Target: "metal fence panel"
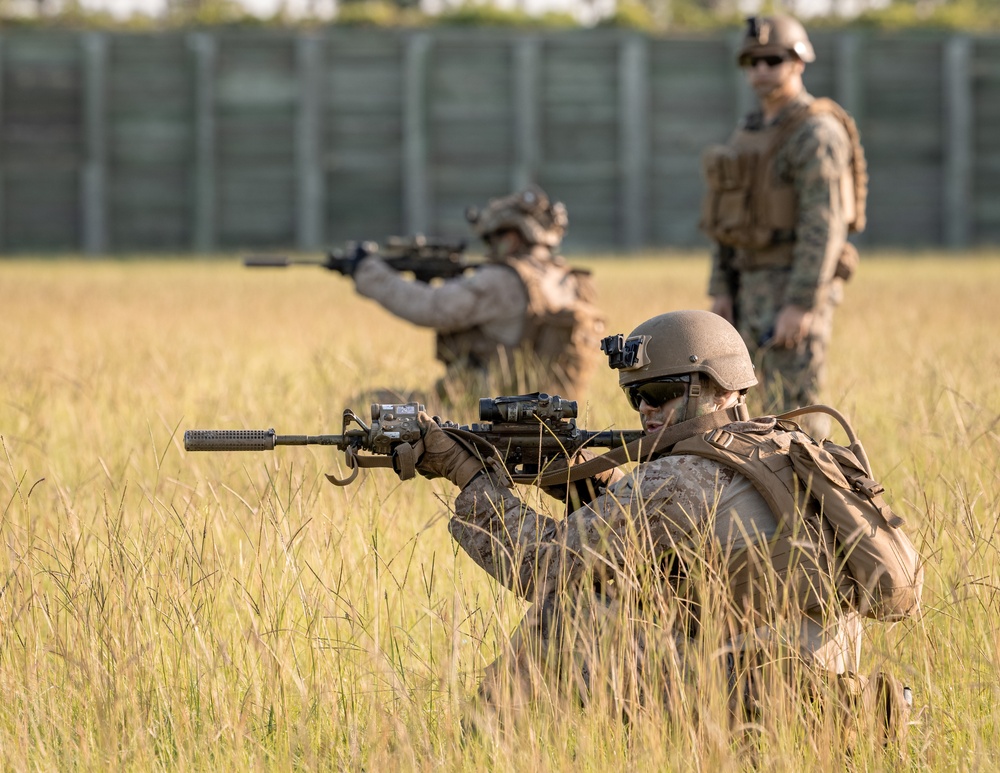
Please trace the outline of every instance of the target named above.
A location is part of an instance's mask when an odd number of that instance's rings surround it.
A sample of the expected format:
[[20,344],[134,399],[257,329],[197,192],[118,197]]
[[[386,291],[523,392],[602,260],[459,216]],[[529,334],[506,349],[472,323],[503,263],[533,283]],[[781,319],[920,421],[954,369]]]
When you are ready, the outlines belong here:
[[[534,181],[567,204],[570,216],[569,250],[705,245],[697,225],[703,188],[699,159],[705,145],[724,140],[754,100],[734,62],[736,33],[656,38],[621,31],[365,30],[331,28],[323,31],[235,30],[140,34],[14,30],[0,35],[0,250],[139,250],[286,247],[313,249],[329,243],[423,230],[438,235],[465,235],[464,209]],[[809,90],[842,102],[857,118],[871,169],[868,244],[959,246],[1000,241],[1000,39],[944,33],[877,33],[850,31],[816,33],[817,60],[805,70]]]

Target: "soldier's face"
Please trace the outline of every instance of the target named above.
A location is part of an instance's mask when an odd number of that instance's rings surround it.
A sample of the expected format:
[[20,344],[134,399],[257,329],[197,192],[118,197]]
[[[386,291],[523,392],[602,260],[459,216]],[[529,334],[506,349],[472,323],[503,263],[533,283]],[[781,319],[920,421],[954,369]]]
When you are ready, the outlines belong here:
[[764,100],[782,94],[790,94],[794,92],[800,87],[802,74],[804,70],[804,62],[792,56],[785,58],[774,55],[770,56],[751,57],[743,69],[749,85],[760,100]]
[[644,400],[640,400],[638,409],[641,419],[642,427],[646,434],[652,434],[664,427],[670,426],[676,423],[686,402],[686,394],[655,407],[651,406]]
[[490,248],[490,253],[494,258],[501,259],[522,250],[524,245],[524,241],[518,231],[511,229],[506,229],[492,234],[488,237],[487,242]]

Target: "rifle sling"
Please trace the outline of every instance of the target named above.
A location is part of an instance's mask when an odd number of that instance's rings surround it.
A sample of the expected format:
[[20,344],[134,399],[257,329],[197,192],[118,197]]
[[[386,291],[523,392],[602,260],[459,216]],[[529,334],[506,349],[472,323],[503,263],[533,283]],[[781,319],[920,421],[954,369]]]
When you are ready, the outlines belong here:
[[[528,483],[541,487],[566,484],[589,478],[633,461],[645,461],[672,448],[678,442],[740,420],[735,407],[706,414],[684,422],[661,429],[655,435],[644,437],[571,467],[567,458],[554,461],[541,472],[533,473],[507,474],[513,483]],[[502,455],[489,443],[473,433],[455,428],[445,428],[446,432],[460,442],[469,450],[476,449],[488,467],[491,460],[502,460]]]

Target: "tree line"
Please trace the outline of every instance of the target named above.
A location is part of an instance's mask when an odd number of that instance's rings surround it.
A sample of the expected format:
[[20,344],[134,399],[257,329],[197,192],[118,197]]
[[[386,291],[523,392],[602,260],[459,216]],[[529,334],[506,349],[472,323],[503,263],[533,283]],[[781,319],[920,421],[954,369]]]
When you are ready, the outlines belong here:
[[[307,27],[332,24],[345,26],[416,27],[437,25],[560,28],[599,26],[633,29],[649,33],[714,30],[738,25],[745,14],[737,0],[619,0],[607,6],[598,0],[577,0],[575,11],[529,13],[523,1],[514,8],[501,7],[491,0],[442,0],[438,9],[429,12],[418,0],[306,0],[296,7],[288,0],[281,0],[273,13],[261,16],[239,0],[165,0],[157,12],[113,10],[110,0],[84,3],[79,0],[0,0],[0,22],[6,26],[94,28],[125,31],[136,30],[223,26]],[[824,14],[807,16],[810,27],[849,27],[893,29],[932,27],[984,32],[1000,30],[1000,4],[995,0],[828,0]],[[808,0],[764,0],[763,10],[784,12],[800,16],[809,13],[816,5]]]

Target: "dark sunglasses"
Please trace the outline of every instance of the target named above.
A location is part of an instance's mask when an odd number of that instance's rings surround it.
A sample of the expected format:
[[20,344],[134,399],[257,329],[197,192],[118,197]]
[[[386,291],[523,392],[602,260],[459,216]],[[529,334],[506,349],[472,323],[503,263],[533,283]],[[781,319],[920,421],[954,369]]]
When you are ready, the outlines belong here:
[[657,408],[668,402],[683,396],[687,393],[689,378],[685,376],[645,382],[626,387],[625,391],[629,402],[633,409],[638,411],[641,402],[645,402],[650,408]]
[[779,54],[773,54],[769,55],[745,55],[739,59],[739,63],[742,68],[751,69],[755,68],[757,64],[762,62],[770,68],[776,67],[790,59],[789,55]]

